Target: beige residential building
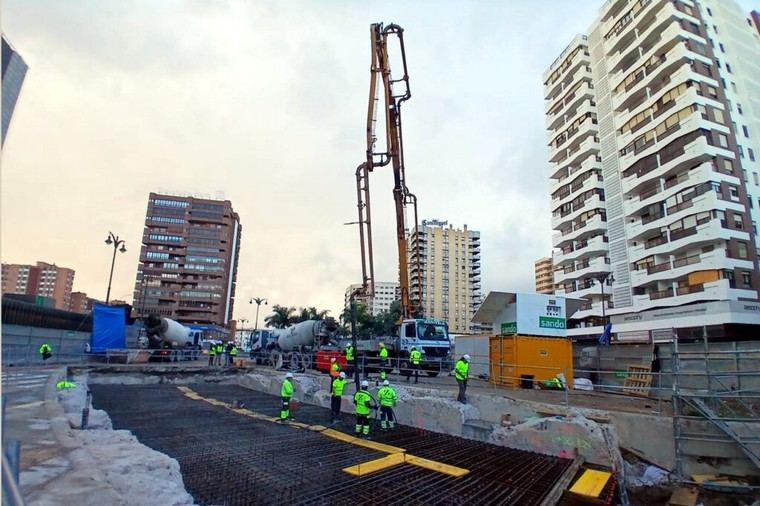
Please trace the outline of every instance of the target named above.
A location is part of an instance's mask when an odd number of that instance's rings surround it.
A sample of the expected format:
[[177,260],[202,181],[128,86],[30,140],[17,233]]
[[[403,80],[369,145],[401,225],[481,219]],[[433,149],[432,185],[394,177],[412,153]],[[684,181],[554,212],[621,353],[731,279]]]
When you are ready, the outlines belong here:
[[37,262],[37,265],[13,264],[2,264],[2,293],[33,295],[47,297],[55,300],[55,309],[70,310],[71,295],[75,272],[73,269],[58,266],[44,262]]
[[[418,232],[413,232],[409,239],[410,298],[421,297],[420,306],[424,317],[447,321],[450,333],[469,333],[478,331],[473,326],[471,319],[482,301],[480,241],[480,232],[468,229],[466,225],[461,229],[456,229],[446,221],[434,220],[423,220]],[[416,264],[418,245],[419,247],[419,271]]]
[[552,257],[544,257],[534,262],[535,278],[535,289],[537,293],[548,294],[554,294],[553,271]]
[[[360,302],[364,304],[372,315],[376,316],[383,312],[390,310],[391,304],[395,301],[400,300],[400,290],[398,282],[383,282],[379,281],[375,283],[374,292],[374,296],[368,298],[362,297]],[[346,290],[344,296],[344,307],[348,309],[350,302],[350,295],[362,286],[361,284],[351,284]]]
[[[760,147],[760,87],[756,78],[760,73],[760,41],[749,16],[732,0],[610,0],[601,4],[600,15],[585,35],[578,35],[544,74],[544,91],[549,142],[555,281],[557,293],[589,300],[590,304],[574,318],[599,330],[604,315],[630,313],[688,305],[693,315],[701,314],[700,304],[720,304],[727,312],[719,321],[726,333],[734,332],[729,324],[744,322],[746,316],[734,301],[757,301],[760,284],[756,243],[760,188],[757,152]],[[693,327],[699,333],[708,320],[686,315],[678,327]]]

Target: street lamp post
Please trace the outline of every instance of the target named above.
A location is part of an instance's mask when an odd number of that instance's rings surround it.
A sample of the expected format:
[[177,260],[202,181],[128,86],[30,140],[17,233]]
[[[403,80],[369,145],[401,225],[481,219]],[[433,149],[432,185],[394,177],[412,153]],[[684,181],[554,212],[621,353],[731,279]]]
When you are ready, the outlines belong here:
[[117,250],[122,253],[126,253],[125,241],[120,238],[109,231],[109,234],[105,242],[108,245],[113,245],[113,254],[108,286],[106,300],[106,304],[108,304],[110,299],[110,294],[116,254]]
[[605,284],[610,285],[614,282],[614,277],[611,272],[607,272],[599,275],[594,280],[600,285],[601,289],[601,298],[602,312],[603,324],[606,324],[607,320],[605,308],[605,304],[604,295],[605,295],[604,288]]
[[258,328],[258,319],[260,306],[262,302],[266,305],[268,305],[268,302],[266,298],[262,298],[256,297],[250,299],[249,304],[253,304],[255,302],[257,305],[255,320],[255,325],[253,330],[253,334],[256,334],[255,333]]

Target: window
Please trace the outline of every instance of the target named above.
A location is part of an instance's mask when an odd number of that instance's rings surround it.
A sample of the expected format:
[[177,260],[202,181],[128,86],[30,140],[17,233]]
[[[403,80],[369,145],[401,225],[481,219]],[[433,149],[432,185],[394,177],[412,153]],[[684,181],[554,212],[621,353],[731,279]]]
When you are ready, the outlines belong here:
[[751,276],[749,272],[743,272],[742,275],[743,286],[748,288],[751,287]]
[[718,142],[721,147],[726,148],[728,147],[728,141],[727,136],[721,133],[718,133]]
[[710,7],[706,8],[706,10],[709,16],[712,16],[712,12],[710,8],[708,8]]
[[[754,235],[757,235],[757,223],[754,221],[752,221],[752,230]],[[750,201],[751,203],[751,200]]]
[[741,145],[737,145],[738,153],[739,151],[740,158],[744,158],[744,151],[742,146]]
[[718,68],[722,68],[722,66],[720,60],[716,58],[716,64]]
[[717,99],[718,97],[717,89],[715,87],[709,86],[707,88],[709,98]]
[[721,124],[725,124],[725,122],[722,110],[715,108],[713,110],[713,114],[715,118],[715,121]]
[[752,148],[748,148],[748,152],[749,158],[751,161],[755,161],[755,157],[754,152]]
[[724,90],[728,88],[727,87],[726,82],[724,78],[721,78],[721,84]]
[[747,243],[746,243],[742,241],[738,241],[737,244],[737,249],[738,257],[744,259],[748,258],[748,250]]
[[725,53],[725,49],[723,44],[721,43],[719,43],[719,47],[721,51],[721,52]]
[[733,92],[737,92],[736,82],[735,84],[735,82],[731,82],[731,85]]
[[720,33],[719,32],[716,25],[712,25],[712,27],[716,34]]
[[729,186],[729,193],[730,199],[734,201],[739,201],[740,199],[739,198],[738,187],[734,186]]
[[741,104],[737,103],[736,106],[737,106],[737,110],[740,115],[743,114],[742,108]]
[[749,137],[748,130],[748,129],[746,125],[742,125],[742,130],[745,137]]
[[753,176],[754,184],[756,185],[760,185],[760,180],[757,172],[753,172]]
[[734,214],[733,217],[734,228],[738,230],[742,230],[743,228],[743,216],[740,214]]
[[729,63],[726,63],[726,68],[729,73],[732,73],[731,67]]

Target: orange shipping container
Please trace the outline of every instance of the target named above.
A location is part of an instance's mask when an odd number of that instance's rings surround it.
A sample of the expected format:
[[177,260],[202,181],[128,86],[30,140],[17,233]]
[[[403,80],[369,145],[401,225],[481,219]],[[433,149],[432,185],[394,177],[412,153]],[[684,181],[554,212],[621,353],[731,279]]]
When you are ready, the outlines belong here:
[[573,381],[573,370],[572,343],[570,339],[565,338],[512,335],[513,336],[491,336],[489,345],[490,371],[489,377],[492,383],[513,388],[519,388],[521,376],[532,376],[533,381],[540,381],[553,378],[559,373],[564,374],[568,386],[572,389]]

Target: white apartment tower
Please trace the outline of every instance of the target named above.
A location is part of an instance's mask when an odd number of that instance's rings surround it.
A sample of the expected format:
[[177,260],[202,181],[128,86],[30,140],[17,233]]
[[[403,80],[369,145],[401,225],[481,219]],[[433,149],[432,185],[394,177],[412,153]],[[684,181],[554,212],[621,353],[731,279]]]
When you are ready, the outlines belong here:
[[[421,293],[420,306],[424,317],[447,321],[450,333],[472,333],[478,330],[470,321],[482,301],[480,239],[480,232],[468,229],[466,225],[461,229],[456,229],[446,221],[434,220],[424,220],[418,230],[410,235],[409,241],[410,297]],[[419,271],[416,265],[417,249],[419,247]]]
[[751,21],[732,0],[608,0],[587,35],[578,35],[545,73],[546,122],[549,133],[554,262],[557,293],[591,300],[590,307],[573,318],[592,325],[601,324],[602,304],[613,313],[634,313],[649,309],[715,301],[757,301],[760,285],[756,244],[760,207],[759,154],[760,140],[760,41]]
[[[374,286],[374,296],[369,298],[363,297],[360,302],[364,304],[372,315],[376,316],[383,312],[389,311],[393,302],[400,299],[400,291],[398,282],[385,282],[377,281]],[[352,293],[361,288],[362,284],[351,284],[346,288],[344,296],[344,307],[349,309],[350,303],[350,297]]]

